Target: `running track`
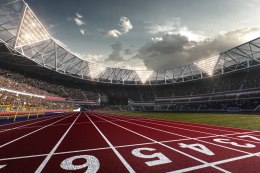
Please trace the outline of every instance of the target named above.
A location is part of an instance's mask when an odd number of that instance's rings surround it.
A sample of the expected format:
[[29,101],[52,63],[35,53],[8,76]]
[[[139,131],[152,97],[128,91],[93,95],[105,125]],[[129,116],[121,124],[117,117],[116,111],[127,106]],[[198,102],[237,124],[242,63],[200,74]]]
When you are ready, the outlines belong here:
[[95,172],[115,173],[134,172],[148,173],[157,172],[181,172],[218,173],[218,172],[255,173],[260,172],[260,131],[254,131],[242,129],[205,125],[136,117],[114,115],[92,112],[80,112],[60,115],[0,126],[0,172],[6,173],[21,172],[37,172],[57,173],[84,172],[88,173]]

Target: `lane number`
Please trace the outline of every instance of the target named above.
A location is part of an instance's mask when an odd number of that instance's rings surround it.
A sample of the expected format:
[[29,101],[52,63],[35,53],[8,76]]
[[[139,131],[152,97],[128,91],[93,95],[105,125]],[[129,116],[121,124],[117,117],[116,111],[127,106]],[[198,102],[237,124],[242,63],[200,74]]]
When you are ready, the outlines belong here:
[[194,144],[189,144],[179,143],[179,146],[182,148],[188,148],[204,154],[211,156],[215,155],[214,153],[205,146],[201,144],[198,143]]
[[230,144],[237,147],[246,148],[255,148],[256,146],[252,144],[248,143],[244,144],[239,144],[236,142],[231,142],[230,139],[226,139],[218,138],[217,139],[213,139],[214,141],[219,143]]
[[[78,156],[74,156],[66,159],[61,162],[60,167],[65,170],[70,170],[70,171],[83,169],[86,168],[88,169],[83,173],[95,173],[99,170],[100,166],[99,160],[94,156],[88,155],[80,155]],[[84,164],[80,165],[74,165],[73,162],[78,159],[84,159],[87,161]]]
[[156,158],[156,160],[149,161],[145,162],[148,166],[155,166],[165,164],[173,162],[172,161],[166,157],[166,156],[159,152],[154,153],[149,155],[147,154],[143,154],[140,152],[145,151],[154,151],[157,149],[151,148],[138,148],[133,150],[132,149],[132,154],[137,157],[147,159],[151,159]]
[[244,135],[242,136],[237,136],[240,138],[250,138],[257,141],[260,141],[260,139],[254,136],[248,135]]

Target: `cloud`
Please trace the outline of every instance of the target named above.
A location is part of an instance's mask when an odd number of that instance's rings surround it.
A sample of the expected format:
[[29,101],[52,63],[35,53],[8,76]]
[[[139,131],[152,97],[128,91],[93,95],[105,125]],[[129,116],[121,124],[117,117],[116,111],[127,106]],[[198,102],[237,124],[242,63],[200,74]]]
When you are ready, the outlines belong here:
[[75,23],[79,26],[85,25],[85,23],[82,19],[75,17],[74,20]]
[[106,36],[114,38],[117,38],[122,35],[129,32],[129,31],[133,29],[133,26],[128,18],[124,17],[121,17],[120,20],[120,24],[119,22],[120,30],[122,31],[120,31],[117,29],[113,29],[106,32],[105,33]]
[[113,43],[115,44],[110,45],[112,49],[112,53],[109,55],[108,59],[105,60],[107,61],[122,61],[124,59],[121,54],[123,50],[124,50],[123,45],[122,43],[118,41],[119,42]]
[[133,53],[131,49],[125,49],[124,52],[125,55],[132,55]]
[[85,35],[85,30],[84,29],[80,29],[81,34],[84,35]]
[[80,18],[80,19],[84,17],[79,13],[78,12],[74,14],[78,17],[76,18]]
[[203,41],[190,41],[188,37],[184,35],[178,34],[172,34],[166,33],[161,39],[156,41],[152,41],[146,44],[140,48],[134,58],[138,59],[142,59],[146,67],[153,70],[170,67],[187,64],[192,62],[201,58],[205,58],[210,57],[216,55],[233,47],[241,44],[248,41],[254,37],[260,36],[260,28],[245,28],[237,30],[220,34],[212,38],[208,38]]
[[105,35],[109,37],[117,38],[121,35],[123,34],[119,31],[115,29],[114,29],[112,30],[111,30],[107,32],[106,33]]
[[86,22],[84,20],[84,16],[78,12],[76,12],[74,17],[71,17],[67,19],[67,20],[75,23],[79,28],[79,30],[82,35],[86,35]]
[[162,23],[156,24],[154,24],[151,22],[148,23],[148,26],[146,26],[146,29],[149,34],[156,35],[158,37],[152,37],[152,40],[156,41],[160,41],[161,39],[162,38],[157,35],[168,34],[179,34],[183,36],[185,36],[191,41],[201,41],[205,39],[206,37],[203,32],[199,31],[195,32],[196,31],[191,31],[187,26],[183,26],[180,18],[175,18],[171,20],[167,20]]
[[151,40],[154,41],[162,41],[164,39],[161,37],[152,37]]
[[157,24],[153,24],[153,22],[148,22],[149,25],[145,27],[147,29],[148,33],[153,34],[158,34],[170,32],[175,31],[176,29],[180,24],[180,18],[174,18],[171,20],[167,20],[161,23]]
[[126,33],[133,29],[133,26],[130,21],[127,17],[121,17],[120,20],[120,24],[119,24],[123,33]]

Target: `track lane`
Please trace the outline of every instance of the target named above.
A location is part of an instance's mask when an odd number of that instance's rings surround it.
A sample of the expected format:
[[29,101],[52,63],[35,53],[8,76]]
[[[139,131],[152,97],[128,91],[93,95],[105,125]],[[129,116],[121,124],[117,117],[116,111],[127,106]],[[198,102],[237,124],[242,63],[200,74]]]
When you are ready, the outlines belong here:
[[[41,172],[53,172],[66,173],[71,172],[65,170],[60,167],[61,162],[71,157],[86,155],[90,155],[95,157],[99,160],[100,164],[99,172],[103,172],[105,173],[113,171],[114,172],[119,172],[121,173],[128,172],[126,168],[120,162],[120,161],[111,148],[106,144],[104,148],[94,148],[100,145],[92,141],[91,145],[87,144],[88,141],[94,139],[92,138],[87,138],[94,133],[93,138],[98,142],[104,140],[97,130],[92,128],[90,132],[82,126],[91,126],[90,125],[94,127],[92,123],[91,124],[87,123],[81,124],[76,125],[76,122],[84,122],[89,121],[87,116],[81,115],[71,128],[60,143],[55,152],[52,152],[53,155],[48,159],[50,159]],[[67,145],[73,145],[74,149],[86,148],[89,146],[95,149],[88,149],[85,151],[75,150],[77,151],[64,151],[71,147]],[[84,159],[76,159],[74,163],[80,165],[86,162]],[[78,172],[86,171],[87,167],[78,170]],[[85,141],[81,144],[82,139]],[[76,140],[72,140],[73,137]],[[62,150],[64,152],[58,152]],[[78,137],[80,138],[75,138],[75,136]],[[35,172],[40,172],[39,170]],[[77,127],[81,126],[80,128]]]
[[[176,128],[185,129],[190,130],[188,129],[195,130],[202,132],[205,132],[213,134],[229,134],[233,132],[234,134],[234,131],[228,130],[217,129],[210,127],[212,128],[206,127],[202,127],[197,125],[183,124],[183,123],[181,124],[170,120],[166,121],[155,119],[150,118],[152,119],[137,117],[139,118],[126,116],[108,115],[109,116],[122,118],[126,120],[127,119],[138,121],[143,121],[153,123],[159,123],[163,125],[166,125],[171,126]],[[103,114],[99,114],[97,115],[101,115]],[[105,113],[104,115],[106,115]]]
[[36,119],[38,120],[33,122],[32,122],[20,125],[19,125],[15,127],[10,128],[2,129],[2,131],[0,131],[0,136],[1,134],[1,133],[16,129],[20,129],[26,127],[32,127],[32,125],[37,126],[41,126],[42,124],[47,122],[48,121],[60,118],[60,117],[64,117],[66,115],[57,115],[59,116],[52,117],[48,117],[43,119],[43,118]]
[[[208,158],[204,156],[197,153],[192,152],[194,153],[188,152],[192,155],[196,155],[196,157],[202,158],[203,156],[203,160],[207,160],[209,162],[213,162],[231,158],[241,156],[241,153],[235,152],[234,152],[235,150],[241,152],[247,153],[247,154],[259,152],[260,148],[260,146],[255,144],[255,143],[253,144],[257,146],[256,147],[252,149],[250,148],[246,148],[236,147],[231,145],[231,146],[227,144],[223,144],[219,145],[221,143],[212,142],[211,140],[210,144],[207,138],[203,138],[205,139],[199,140],[201,145],[202,144],[207,144],[206,146],[216,153],[218,153],[218,155],[215,154],[213,159],[209,157]],[[194,144],[198,143],[198,140],[194,141],[190,140],[192,141],[185,141],[186,144]],[[174,147],[178,147],[179,146],[176,144],[180,142],[177,142],[173,143],[169,143],[169,145]],[[231,142],[237,142],[237,143],[242,145],[243,145],[243,143],[241,144],[241,139],[239,143],[238,140],[233,139],[235,140]],[[127,119],[129,120],[125,121],[126,123],[130,123],[132,120]],[[140,123],[140,121],[139,120],[139,125],[145,124],[145,122]],[[157,130],[163,129],[159,126],[155,128],[159,129]],[[234,151],[227,150],[222,148],[232,149]],[[116,124],[122,124],[122,122],[120,122]],[[104,117],[108,117],[109,119],[109,115]],[[181,151],[184,151],[182,148]],[[154,128],[154,124],[152,127]]]
[[[210,128],[214,128],[216,130],[223,130],[231,132],[258,132],[258,131],[246,129],[231,127],[226,127],[214,125],[201,124],[197,123],[185,122],[179,121],[167,120],[155,118],[138,117],[134,116],[123,115],[119,115],[109,114],[109,115],[125,117],[140,119],[144,119],[150,121],[148,120],[163,122],[172,122],[182,125],[188,125],[201,127]],[[104,113],[100,113],[96,112],[94,113],[102,114]]]
[[[233,145],[223,143],[214,141],[215,137],[207,137],[209,138],[195,139],[194,140],[201,142],[204,142],[210,144],[212,144],[216,146],[232,150],[248,154],[256,152],[258,152],[259,148],[259,144],[251,144],[249,145],[254,145],[256,146],[251,148],[245,147],[237,147]],[[164,128],[160,125],[157,125],[155,128],[154,125],[144,125],[145,122],[140,123],[132,122],[129,120],[124,120],[125,123],[143,127],[159,131],[163,131],[164,133],[168,133],[177,135],[188,138],[189,139],[193,139],[191,138],[180,133],[176,133],[176,131],[170,128],[167,130],[161,130]],[[237,143],[240,143],[241,145],[246,145],[247,143],[243,141],[243,139],[232,139],[233,141],[230,142],[234,142],[241,141]],[[119,119],[117,118],[113,118],[109,116],[105,115],[103,115],[103,116],[114,119]],[[221,138],[225,139],[225,137],[217,137],[218,140],[218,138],[223,139]],[[226,139],[230,141],[231,139]],[[242,140],[242,144],[241,143]],[[120,122],[119,123],[120,125]]]
[[82,113],[83,112],[77,114],[75,119],[67,129],[60,139],[59,140],[52,149],[47,156],[39,166],[35,172],[36,173],[41,173],[43,169],[44,169],[46,165],[49,161],[59,146],[68,133],[75,123],[79,117]]
[[[100,135],[94,126],[93,126],[92,122],[89,121],[88,117],[83,114],[82,114],[75,123],[74,125],[66,136],[61,144],[58,148],[56,152],[63,152],[75,150],[75,149],[80,150],[84,150],[88,149],[99,148],[108,147],[108,144],[106,143],[104,139],[102,139]],[[81,122],[85,122],[82,125]]]
[[[170,122],[166,124],[165,123],[150,121],[146,119],[135,119],[137,118],[131,119],[127,118],[120,116],[122,117],[116,116],[112,116],[104,114],[106,116],[113,118],[124,120],[130,120],[130,121],[148,125],[158,126],[158,128],[162,130],[166,129],[166,131],[170,131],[174,129],[178,129],[184,130],[190,133],[190,134],[193,132],[200,134],[201,133],[211,136],[219,135],[217,136],[221,137],[222,135],[226,137],[224,138],[229,138],[237,140],[249,142],[254,143],[260,143],[260,137],[259,139],[256,135],[255,136],[256,132],[246,132],[240,133],[242,132],[237,133],[237,132],[232,135],[229,135],[231,134],[226,132],[224,133],[220,133],[218,134],[215,130],[213,134],[212,131],[213,128],[209,128],[205,129],[203,128],[199,128],[196,126],[193,130],[193,126],[188,126],[187,128],[183,127],[176,126],[176,124],[174,123],[170,123]],[[179,133],[180,134],[185,135],[185,133]],[[178,133],[176,130],[173,131],[176,133]],[[97,114],[101,116],[103,115],[101,114]],[[257,140],[253,138],[258,138],[258,140]],[[229,134],[228,135],[228,136],[225,135]]]
[[[207,162],[195,157],[181,151],[175,148],[169,146],[163,143],[157,141],[151,138],[136,132],[135,129],[137,128],[131,129],[129,129],[124,126],[120,125],[117,124],[120,122],[115,123],[110,121],[105,118],[99,116],[93,115],[100,119],[108,121],[109,123],[114,125],[120,128],[128,131],[132,133],[132,137],[133,135],[134,134],[140,136],[150,141],[156,142],[156,146],[160,147],[159,151],[160,150],[163,150],[164,152],[163,154],[167,153],[171,153],[171,156],[174,156],[179,159],[183,159],[186,161],[181,163],[183,163],[184,164],[180,166],[180,161],[175,164],[168,164],[162,165],[161,164],[160,169],[166,169],[169,171],[171,171],[171,169],[176,170],[181,169],[185,167],[189,167],[191,166],[203,164],[208,165],[208,163]],[[228,173],[230,171],[223,170],[223,169],[216,166],[211,166],[214,168],[220,171]],[[149,170],[149,172],[154,172],[155,168],[151,169],[148,168],[150,167],[146,167],[147,170]],[[139,163],[134,162],[137,167],[140,167],[140,163],[138,162]],[[133,159],[131,156],[131,160]],[[138,168],[133,167],[136,169]]]
[[33,134],[50,126],[54,124],[67,119],[71,117],[73,114],[67,117],[63,117],[59,119],[56,122],[55,120],[49,124],[46,125],[46,126],[39,128],[26,129],[20,130],[17,129],[10,131],[1,134],[0,149],[1,149],[6,146],[17,141],[29,136]]

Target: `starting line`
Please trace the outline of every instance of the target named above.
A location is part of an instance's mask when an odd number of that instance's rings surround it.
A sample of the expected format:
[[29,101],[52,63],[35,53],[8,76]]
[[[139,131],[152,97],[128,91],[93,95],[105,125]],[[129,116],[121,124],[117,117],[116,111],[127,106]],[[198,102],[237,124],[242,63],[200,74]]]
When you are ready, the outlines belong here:
[[[141,119],[130,117],[123,117],[90,112],[73,114],[66,117],[47,118],[51,123],[39,126],[36,123],[45,123],[41,119],[24,125],[21,123],[9,130],[3,131],[4,137],[9,133],[15,136],[16,132],[30,129],[30,126],[34,126],[30,132],[20,135],[4,144],[0,148],[1,157],[0,160],[0,170],[12,172],[21,168],[23,171],[44,172],[50,172],[50,170],[57,172],[83,171],[88,172],[107,172],[111,171],[130,172],[167,172],[171,173],[180,172],[198,171],[203,169],[229,173],[233,171],[232,168],[236,161],[249,159],[253,159],[253,170],[260,170],[260,137],[258,131],[245,130],[244,133],[233,128],[228,129],[226,134],[212,134],[196,137],[186,136],[174,131],[174,129],[165,129],[166,125],[162,123],[160,130],[158,124],[161,120],[152,120],[145,123]],[[59,140],[51,138],[52,134],[50,134],[50,139],[43,139],[47,142],[53,143],[53,147],[49,153],[30,153],[25,156],[14,155],[13,157],[5,157],[5,153],[10,152],[9,145],[12,146],[19,142],[24,142],[24,145],[34,145],[38,143],[32,137],[40,131],[44,131],[52,126],[52,128],[59,128],[60,124],[68,127]],[[75,145],[75,147],[81,143],[78,140],[91,140],[98,141],[103,140],[106,145],[97,143],[85,149],[66,151],[58,150],[66,141],[69,135],[75,136],[76,141],[69,141],[71,145]],[[159,135],[167,134],[178,135],[182,137],[181,139],[164,140],[158,141],[153,138],[157,131]],[[75,129],[80,128],[84,129],[86,126],[93,126],[97,131],[80,131],[75,135]],[[200,126],[197,124],[187,123],[187,130],[183,126],[183,130],[196,132],[195,127]],[[208,159],[219,156],[219,151],[223,151],[223,153],[229,153],[221,159]],[[138,127],[151,133],[151,136],[137,132]],[[31,158],[29,167],[20,164]],[[214,126],[209,126],[204,130],[210,129],[214,130]],[[143,142],[127,143],[128,139],[130,142],[141,140]],[[175,124],[177,122],[169,121],[167,126],[171,126],[170,123]],[[122,133],[126,134],[126,136],[117,137]],[[93,132],[98,135],[90,136]],[[182,164],[183,159],[188,161]],[[24,149],[19,146],[17,150]],[[216,128],[216,133],[221,130]],[[230,168],[225,165],[230,164]],[[125,142],[121,145],[116,144]]]

